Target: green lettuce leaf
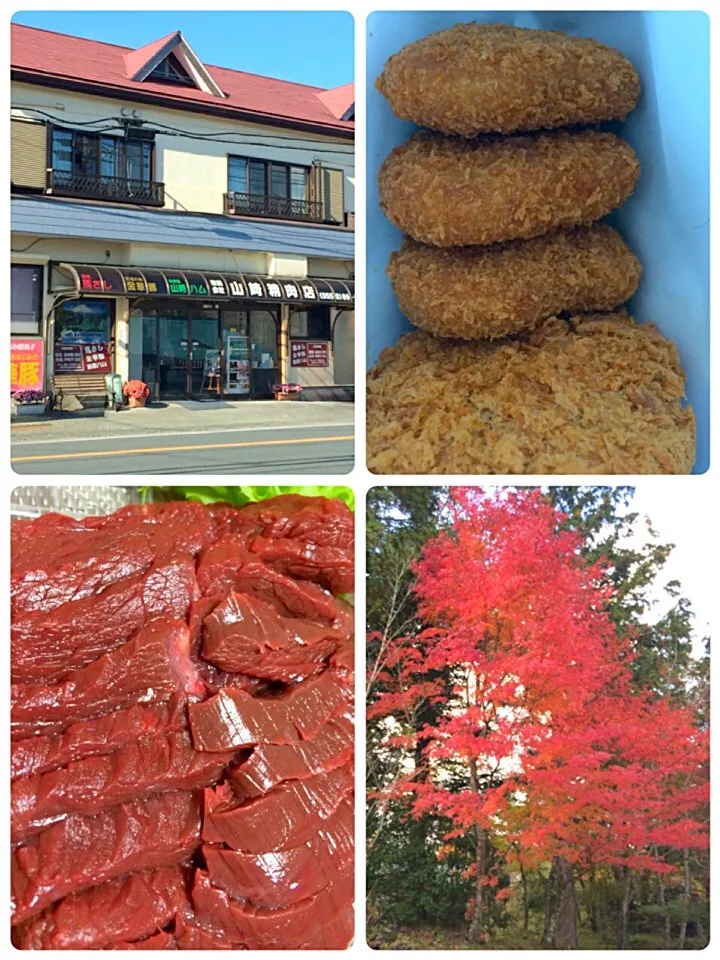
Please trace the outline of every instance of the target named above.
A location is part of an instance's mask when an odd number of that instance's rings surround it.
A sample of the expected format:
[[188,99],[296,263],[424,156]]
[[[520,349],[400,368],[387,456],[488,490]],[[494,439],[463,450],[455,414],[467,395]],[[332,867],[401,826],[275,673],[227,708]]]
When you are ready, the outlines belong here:
[[217,502],[225,502],[235,506],[241,506],[247,503],[261,501],[283,494],[293,493],[309,497],[322,496],[330,499],[335,498],[342,499],[353,512],[356,503],[354,493],[348,486],[148,486],[140,488],[144,502],[151,501],[186,499],[195,500],[205,504]]

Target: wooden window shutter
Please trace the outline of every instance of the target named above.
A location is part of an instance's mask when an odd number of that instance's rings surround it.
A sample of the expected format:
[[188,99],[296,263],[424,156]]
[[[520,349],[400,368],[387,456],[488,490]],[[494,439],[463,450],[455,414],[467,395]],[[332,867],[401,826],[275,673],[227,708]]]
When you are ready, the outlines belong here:
[[322,179],[323,169],[319,162],[314,161],[310,172],[309,193],[309,200],[321,203],[323,194],[323,188]]
[[323,211],[325,219],[343,223],[344,219],[344,170],[323,168]]
[[11,125],[11,183],[16,186],[44,190],[46,186],[47,164],[47,124],[13,119]]

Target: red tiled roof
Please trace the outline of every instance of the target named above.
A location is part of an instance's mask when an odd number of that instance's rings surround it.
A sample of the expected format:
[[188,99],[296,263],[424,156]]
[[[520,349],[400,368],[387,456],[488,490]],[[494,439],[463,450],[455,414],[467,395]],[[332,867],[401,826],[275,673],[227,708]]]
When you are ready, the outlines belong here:
[[354,105],[354,84],[350,83],[342,86],[330,89],[318,94],[319,98],[330,111],[337,119],[342,119],[345,114]]
[[[205,65],[208,72],[225,95],[223,99],[195,88],[177,87],[157,82],[129,80],[129,56],[134,62],[133,49],[20,25],[11,24],[11,71],[44,79],[70,80],[91,87],[103,88],[97,92],[107,95],[117,91],[151,94],[179,107],[185,106],[190,109],[207,106],[209,112],[219,107],[225,112],[254,115],[271,123],[273,118],[313,125],[339,131],[353,131],[354,122],[340,120],[335,112],[334,93],[352,88],[352,84],[329,90],[214,66]],[[141,48],[143,63],[171,37],[173,33]]]
[[145,64],[167,44],[172,39],[180,35],[179,31],[175,31],[142,47],[125,53],[126,74],[128,78],[132,78],[138,71]]

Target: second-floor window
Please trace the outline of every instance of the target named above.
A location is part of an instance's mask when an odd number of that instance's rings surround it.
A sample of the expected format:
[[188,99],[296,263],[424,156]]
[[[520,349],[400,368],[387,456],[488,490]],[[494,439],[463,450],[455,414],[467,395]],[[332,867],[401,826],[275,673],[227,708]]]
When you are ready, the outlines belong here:
[[309,168],[276,162],[239,157],[229,157],[228,190],[236,193],[303,201],[308,200]]
[[149,183],[152,176],[152,143],[145,141],[136,141],[119,137],[100,136],[73,130],[52,129],[52,167],[54,172],[73,178],[81,177],[99,181],[116,178]]

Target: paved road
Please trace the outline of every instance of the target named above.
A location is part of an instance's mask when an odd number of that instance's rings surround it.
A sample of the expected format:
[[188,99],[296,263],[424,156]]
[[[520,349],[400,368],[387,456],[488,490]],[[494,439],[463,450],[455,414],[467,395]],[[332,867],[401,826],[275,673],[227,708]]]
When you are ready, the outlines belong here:
[[351,426],[334,424],[321,426],[212,430],[206,432],[63,439],[23,439],[12,444],[12,466],[16,473],[41,475],[54,474],[214,474],[239,473],[266,474],[347,474],[353,467],[353,439]]

